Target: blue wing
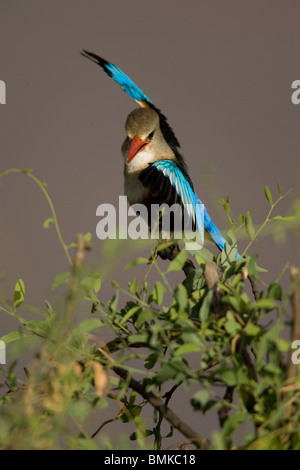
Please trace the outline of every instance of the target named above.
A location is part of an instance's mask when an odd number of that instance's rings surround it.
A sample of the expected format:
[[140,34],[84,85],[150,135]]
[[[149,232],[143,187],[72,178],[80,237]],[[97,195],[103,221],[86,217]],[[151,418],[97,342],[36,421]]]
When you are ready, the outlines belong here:
[[151,104],[150,100],[136,84],[120,69],[97,55],[88,51],[84,50],[82,55],[90,59],[102,67],[103,70],[118,83],[129,96],[140,104],[140,102],[147,104]]
[[142,107],[150,107],[156,111],[160,118],[160,127],[166,141],[170,145],[180,158],[177,148],[181,146],[180,145],[176,137],[165,116],[151,101],[144,93],[122,70],[106,60],[93,53],[83,50],[82,55],[102,67],[102,69],[122,87],[124,91]]
[[139,177],[144,186],[150,189],[151,195],[158,198],[160,204],[166,203],[170,205],[178,203],[183,207],[191,223],[189,227],[193,230],[197,230],[198,235],[200,235],[200,243],[203,244],[204,236],[203,229],[204,219],[203,210],[204,206],[193,190],[192,186],[189,181],[184,172],[173,160],[161,160],[150,164],[146,169],[142,171]]
[[[194,191],[191,184],[184,171],[173,160],[161,160],[150,164],[146,169],[142,171],[139,177],[144,186],[149,188],[153,196],[159,196],[161,203],[167,203],[170,205],[178,202],[182,204],[186,209],[189,216],[193,222],[193,229],[198,229],[202,238],[203,230],[203,226],[221,251],[223,250],[226,240],[211,219],[204,205]],[[242,258],[238,253],[237,258]]]

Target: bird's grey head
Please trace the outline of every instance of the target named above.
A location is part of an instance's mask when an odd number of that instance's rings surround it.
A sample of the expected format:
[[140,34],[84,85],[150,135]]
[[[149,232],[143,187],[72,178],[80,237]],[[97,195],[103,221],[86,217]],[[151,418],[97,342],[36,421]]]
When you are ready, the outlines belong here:
[[153,109],[149,108],[139,108],[132,111],[129,115],[126,121],[125,128],[127,134],[130,139],[133,139],[134,137],[138,137],[142,140],[146,141],[146,140],[150,135],[150,140],[154,132],[159,129],[159,117],[157,113]]
[[125,128],[127,134],[127,138],[122,147],[122,151],[126,159],[127,164],[131,162],[135,156],[139,155],[139,165],[142,165],[141,157],[145,160],[145,164],[164,158],[173,158],[174,155],[171,149],[166,142],[160,128],[160,119],[158,113],[154,110],[150,108],[139,108],[132,111],[129,115],[126,121]]

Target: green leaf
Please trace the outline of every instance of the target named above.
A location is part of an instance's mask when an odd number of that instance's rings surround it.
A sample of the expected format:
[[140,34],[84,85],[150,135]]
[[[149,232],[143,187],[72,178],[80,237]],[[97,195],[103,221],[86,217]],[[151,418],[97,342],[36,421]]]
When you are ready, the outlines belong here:
[[253,225],[252,219],[248,210],[245,217],[245,227],[248,234],[251,239],[253,240],[255,236],[255,231]]
[[137,319],[134,324],[135,328],[138,330],[143,326],[145,322],[155,317],[153,312],[149,310],[144,310],[146,311],[142,311],[137,317]]
[[200,308],[199,315],[200,320],[204,323],[207,319],[209,315],[211,303],[213,296],[213,291],[211,290],[210,289],[204,298],[202,304]]
[[204,287],[206,283],[202,267],[197,269],[193,270],[183,282],[182,284],[185,286],[189,295],[193,293],[195,291],[197,291]]
[[226,242],[224,247],[221,253],[221,262],[224,267],[225,268],[230,267],[231,263],[235,262],[238,254],[237,241],[235,236],[232,230],[228,231],[228,236],[229,240],[227,241]]
[[263,309],[267,311],[274,309],[276,306],[276,305],[273,299],[267,298],[261,298],[263,299],[258,299],[258,300],[250,304],[249,308],[252,310],[256,310]]
[[87,417],[91,409],[91,404],[84,400],[74,400],[74,402],[70,402],[69,407],[68,405],[67,411],[71,418],[73,418],[75,422],[83,422]]
[[264,189],[265,196],[268,201],[271,205],[273,205],[273,201],[271,193],[269,188],[267,187],[269,186],[265,186]]
[[284,352],[290,351],[291,347],[291,345],[290,341],[287,341],[281,338],[277,338],[276,340],[275,338],[275,342],[279,350],[279,351]]
[[224,209],[226,213],[229,213],[231,209],[229,202],[229,198],[227,197],[223,204]]
[[172,426],[170,426],[170,431],[166,436],[166,438],[172,437],[174,432],[174,430]]
[[101,287],[101,279],[99,275],[99,274],[96,273],[94,276],[94,283],[93,288],[96,294],[97,293],[98,293]]
[[282,221],[286,221],[286,222],[290,221],[294,221],[296,220],[296,216],[285,216],[285,217],[278,215],[279,216],[275,216],[270,220],[277,221],[275,220]]
[[15,309],[19,307],[23,302],[25,297],[25,287],[24,283],[22,279],[19,279],[16,284],[15,286],[14,293],[14,300],[13,304]]
[[250,322],[248,322],[244,330],[246,334],[252,337],[256,337],[260,335],[262,332],[261,328],[258,326]]
[[167,272],[180,271],[184,265],[187,259],[187,251],[184,249],[179,252],[179,253],[175,258],[173,261],[171,261],[168,267]]
[[133,390],[131,393],[129,400],[129,406],[133,406],[135,402],[136,398],[136,391]]
[[142,264],[148,264],[149,260],[149,259],[143,257],[139,257],[135,259],[127,264],[124,269],[125,271],[128,270],[133,267]]
[[70,278],[70,272],[64,272],[59,274],[58,274],[55,278],[51,288],[51,291],[53,291],[58,287],[63,284],[68,282]]
[[48,229],[51,225],[52,224],[54,223],[54,219],[52,218],[48,218],[44,221],[43,226],[43,228]]
[[48,335],[49,331],[49,325],[46,321],[36,320],[31,320],[26,322],[26,328],[30,331],[39,336],[45,337]]
[[179,310],[185,311],[188,309],[188,305],[187,304],[188,298],[187,291],[184,285],[180,284],[179,283],[174,292],[174,298],[176,299],[178,306]]
[[221,433],[223,437],[226,437],[232,434],[232,433],[240,424],[244,423],[247,419],[251,420],[251,416],[249,413],[242,411],[243,412],[238,411],[233,415],[228,418],[225,422],[222,429]]
[[282,298],[282,289],[279,283],[274,282],[276,283],[272,283],[268,286],[268,290],[267,297],[271,299],[278,300],[280,301]]
[[130,290],[133,294],[138,296],[139,292],[138,292],[139,290],[138,279],[136,276],[133,281],[128,283],[129,287]]
[[231,209],[229,202],[229,198],[227,195],[226,199],[226,201],[223,197],[222,200],[218,200],[218,203],[220,203],[227,214],[228,213],[229,213]]
[[[242,259],[240,259],[232,261],[228,268],[226,269],[225,274],[225,278],[228,279],[235,274],[239,272],[246,263],[248,261],[244,258]],[[238,276],[235,276],[234,281],[233,279],[232,284],[233,288],[236,282],[237,283],[239,279]]]
[[129,335],[128,338],[129,343],[133,344],[138,343],[145,343],[145,345],[148,341],[148,335]]
[[29,335],[27,335],[19,331],[12,331],[5,335],[0,338],[0,340],[4,342],[6,345],[12,342],[17,341]]
[[78,326],[78,327],[83,333],[87,333],[103,326],[103,322],[100,319],[96,318],[91,318],[87,319],[84,319]]
[[86,276],[81,280],[81,287],[83,287],[88,294],[91,290],[92,292],[94,282],[93,279],[94,278],[90,275]]
[[111,312],[114,313],[116,312],[118,304],[119,298],[119,291],[116,291],[116,293],[112,298],[112,299],[108,301],[108,306]]
[[249,275],[254,277],[256,280],[260,280],[258,273],[259,272],[267,272],[269,271],[257,265],[256,261],[258,257],[258,256],[257,252],[256,254],[252,255],[248,262],[247,267],[248,273]]
[[195,410],[200,410],[204,413],[214,406],[216,402],[216,401],[211,399],[212,392],[208,390],[204,389],[196,392],[192,399],[191,398],[191,403]]
[[35,170],[32,168],[27,168],[29,169],[25,169],[21,171],[25,174],[29,174],[33,172]]
[[225,368],[225,367],[220,369],[220,374],[221,378],[226,385],[230,387],[232,387],[238,385],[247,384],[248,380],[242,368]]
[[[138,439],[138,434],[135,430],[134,432],[130,434],[129,439],[132,441],[134,441]],[[153,430],[146,430],[144,434],[144,437],[147,437],[154,434]]]
[[212,253],[204,247],[201,248],[201,249],[194,253],[192,251],[192,253],[195,257],[199,265],[199,266],[206,263],[205,262],[214,260],[214,257]]
[[142,311],[142,308],[139,306],[135,306],[129,309],[129,310],[124,316],[120,322],[120,324],[123,324],[134,315],[137,313]]
[[89,243],[91,241],[92,237],[92,236],[91,232],[87,232],[84,236],[84,238],[85,242]]
[[157,379],[158,383],[162,383],[172,378],[176,377],[178,373],[178,369],[170,362],[171,363],[164,363],[157,373]]
[[[129,421],[133,421],[135,417],[140,415],[142,409],[141,406],[135,405],[131,405],[133,406],[128,405],[127,408],[126,412],[122,410],[122,411],[119,416],[119,420],[124,423],[128,423]],[[129,410],[129,414],[128,412]]]
[[233,314],[231,311],[228,311],[226,315],[226,321],[224,325],[224,326],[226,330],[229,334],[234,335],[238,333],[242,328],[240,324],[241,323],[238,323]]
[[257,352],[257,363],[261,363],[259,362],[262,361],[262,364],[265,365],[265,360],[263,359],[265,355],[268,351],[270,343],[276,343],[276,340],[280,337],[280,333],[283,328],[283,327],[278,321],[276,324],[263,335],[258,343]]
[[148,303],[151,303],[153,301],[159,305],[161,305],[163,301],[164,295],[164,294],[166,291],[165,287],[164,287],[160,281],[156,281],[155,284],[151,293],[148,300]]
[[282,191],[281,186],[279,182],[277,182],[277,186],[278,190],[280,196],[282,196]]
[[53,308],[49,301],[45,300],[44,301],[45,304],[49,315],[52,315],[54,312]]
[[244,216],[240,214],[238,217],[239,223],[242,224],[244,223],[245,219],[245,217]]
[[191,343],[187,343],[178,347],[174,352],[174,356],[181,356],[185,354],[188,354],[200,351],[201,349],[200,345],[199,344]]
[[158,357],[157,358],[157,353],[152,353],[145,359],[144,364],[145,368],[148,369],[148,370],[153,368],[157,361]]

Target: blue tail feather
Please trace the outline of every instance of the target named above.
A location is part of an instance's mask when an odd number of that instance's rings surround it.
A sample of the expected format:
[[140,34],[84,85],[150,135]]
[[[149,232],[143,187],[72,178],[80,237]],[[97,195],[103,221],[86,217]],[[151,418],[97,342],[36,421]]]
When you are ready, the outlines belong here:
[[[213,222],[204,205],[204,227],[221,251],[223,250],[227,241],[226,240],[223,236],[220,231],[217,227]],[[241,259],[242,257],[238,252],[237,257],[237,259]]]
[[106,60],[95,54],[84,50],[83,51],[82,55],[90,59],[97,64],[100,65],[105,72],[116,81],[131,98],[137,101],[146,102],[150,104],[152,103],[148,97],[144,93],[122,70]]

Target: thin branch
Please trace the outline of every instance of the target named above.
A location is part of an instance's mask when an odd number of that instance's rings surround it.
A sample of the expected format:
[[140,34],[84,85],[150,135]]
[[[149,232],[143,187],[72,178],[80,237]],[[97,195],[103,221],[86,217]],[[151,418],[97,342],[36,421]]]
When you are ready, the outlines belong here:
[[61,245],[64,251],[68,261],[72,268],[72,261],[69,252],[68,248],[62,237],[55,209],[52,201],[48,192],[45,187],[45,183],[42,182],[36,177],[31,173],[31,170],[24,170],[13,168],[8,170],[7,170],[0,174],[0,178],[1,178],[11,173],[19,173],[24,174],[30,178],[37,184],[44,194],[47,200],[52,216],[53,221],[58,238]]
[[103,422],[99,427],[90,437],[92,439],[101,431],[104,426],[119,419],[119,416],[116,416],[116,417],[109,419]]
[[213,296],[211,306],[213,311],[216,318],[219,318],[225,316],[228,310],[228,306],[222,302],[222,297],[223,293],[221,288],[218,285],[220,279],[218,273],[217,266],[214,262],[208,261],[205,263],[204,275],[208,288],[213,291]]
[[[177,243],[174,243],[174,244],[167,247],[158,252],[158,255],[164,260],[168,259],[169,261],[173,261],[179,253],[180,249]],[[181,268],[184,272],[186,277],[192,272],[196,269],[193,263],[190,259],[187,259],[184,264],[185,265]]]
[[230,405],[231,404],[233,400],[233,396],[235,388],[235,387],[226,386],[226,390],[223,398],[226,402],[218,411],[219,421],[221,429],[227,420],[229,412],[231,408]]
[[[180,385],[181,386],[184,381],[184,380],[194,378],[191,376],[186,376],[185,378],[178,383],[173,386],[170,390],[163,395],[163,398],[165,398],[165,406],[168,406],[168,404],[173,394],[177,389]],[[208,370],[214,367],[218,364],[218,361],[211,361],[206,367],[196,372],[197,376],[200,378],[201,375]]]
[[170,409],[156,396],[151,392],[146,392],[144,385],[132,378],[128,379],[130,378],[128,372],[114,365],[113,369],[118,376],[127,381],[129,379],[129,387],[136,391],[138,393],[162,414],[162,415],[172,426],[180,432],[187,438],[191,440],[198,448],[203,449],[207,449],[211,443],[207,439],[203,438],[188,425],[184,422]]
[[252,292],[255,300],[256,302],[259,298],[259,292],[257,288],[256,281],[253,276],[248,275],[248,278],[251,286]]

